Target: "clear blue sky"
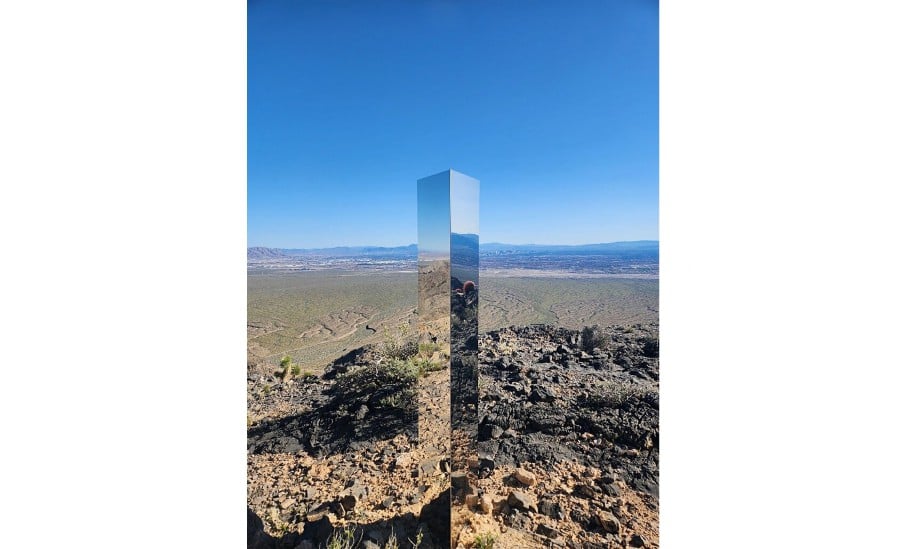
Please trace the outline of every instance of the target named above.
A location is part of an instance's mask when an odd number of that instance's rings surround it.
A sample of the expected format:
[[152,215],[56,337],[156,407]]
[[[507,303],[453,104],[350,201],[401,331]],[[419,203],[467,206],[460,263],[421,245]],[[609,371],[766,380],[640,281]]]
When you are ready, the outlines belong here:
[[248,1],[248,244],[275,247],[321,247],[341,245],[404,245],[416,242],[416,180],[451,168],[480,180],[480,242],[571,244],[658,238],[658,2],[636,0],[439,2]]

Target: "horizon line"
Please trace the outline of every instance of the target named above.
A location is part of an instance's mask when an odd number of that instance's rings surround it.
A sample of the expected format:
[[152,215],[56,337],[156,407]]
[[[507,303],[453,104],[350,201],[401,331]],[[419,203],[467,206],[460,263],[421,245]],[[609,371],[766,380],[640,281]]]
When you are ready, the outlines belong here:
[[[418,245],[414,242],[408,244],[386,245],[352,244],[346,244],[327,246],[301,247],[274,246],[260,245],[248,245],[248,249],[255,248],[306,250],[344,248],[403,248]],[[526,246],[572,246],[570,247],[612,244],[642,242],[654,242],[659,243],[659,239],[637,239],[635,240],[619,240],[604,242],[593,242],[574,244],[552,243],[536,243],[532,242],[528,243],[492,242],[481,243],[480,246],[493,245]]]

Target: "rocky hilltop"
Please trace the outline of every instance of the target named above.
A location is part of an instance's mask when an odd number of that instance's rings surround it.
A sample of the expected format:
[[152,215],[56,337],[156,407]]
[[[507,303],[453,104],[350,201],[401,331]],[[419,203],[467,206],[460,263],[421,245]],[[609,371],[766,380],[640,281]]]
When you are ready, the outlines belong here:
[[656,324],[572,330],[543,325],[512,327],[479,335],[478,373],[477,458],[469,460],[467,471],[449,474],[448,462],[429,459],[416,444],[421,400],[438,399],[441,395],[421,395],[427,376],[449,376],[447,369],[434,371],[410,353],[386,353],[384,346],[368,346],[349,353],[319,373],[289,370],[279,377],[248,371],[248,547],[303,549],[323,547],[406,548],[447,547],[442,511],[452,499],[458,537],[453,547],[521,548],[525,547],[596,548],[658,547],[658,477],[659,435],[658,406],[658,328]]
[[658,547],[658,490],[659,444],[658,393],[659,364],[658,325],[573,330],[541,325],[504,329],[483,334],[479,341],[479,415],[478,436],[479,460],[475,491],[479,502],[491,502],[492,513],[473,512],[466,517],[471,523],[470,534],[461,536],[463,542],[474,542],[478,534],[485,531],[501,532],[497,547],[503,547],[504,533],[514,530],[531,534],[534,547]]

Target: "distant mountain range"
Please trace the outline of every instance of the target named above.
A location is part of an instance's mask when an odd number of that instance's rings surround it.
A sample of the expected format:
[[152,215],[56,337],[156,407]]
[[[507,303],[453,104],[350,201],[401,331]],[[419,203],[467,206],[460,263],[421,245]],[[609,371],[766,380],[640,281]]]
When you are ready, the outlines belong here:
[[389,247],[366,246],[340,247],[309,249],[282,249],[281,251],[289,255],[325,255],[339,257],[346,256],[350,257],[365,256],[380,256],[404,254],[410,254],[415,255],[417,252],[417,247],[414,243],[407,246]]
[[[485,243],[480,245],[480,255],[523,254],[556,254],[569,255],[592,254],[658,254],[659,242],[655,240],[631,241],[577,245],[558,245]],[[307,249],[254,247],[248,248],[248,260],[262,260],[284,258],[292,256],[359,257],[414,257],[418,254],[416,243],[405,246],[391,247],[367,246],[349,246]],[[462,244],[474,235],[453,235],[458,237],[457,244]]]
[[451,254],[454,258],[453,261],[471,264],[477,264],[477,257],[479,253],[479,236],[476,234],[469,234],[451,233]]
[[252,260],[275,259],[287,257],[287,255],[278,249],[263,247],[250,247],[247,251],[248,260]]
[[417,255],[417,246],[413,244],[408,246],[390,247],[363,246],[349,247],[339,247],[307,249],[254,247],[248,248],[248,259],[255,260],[285,258],[293,256],[355,257],[412,256]]
[[480,246],[481,253],[519,252],[536,253],[603,253],[646,252],[659,251],[659,241],[653,240],[642,240],[640,241],[629,241],[606,243],[575,245],[550,245],[528,244],[519,245],[496,243],[485,243]]

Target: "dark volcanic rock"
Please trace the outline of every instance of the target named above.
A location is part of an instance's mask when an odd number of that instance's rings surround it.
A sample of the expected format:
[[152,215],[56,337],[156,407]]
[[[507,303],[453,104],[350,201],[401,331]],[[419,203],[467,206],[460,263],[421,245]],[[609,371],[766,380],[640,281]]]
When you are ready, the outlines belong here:
[[592,487],[586,484],[577,484],[573,489],[573,494],[579,497],[590,499],[595,499],[598,495],[597,491]]
[[309,522],[316,522],[323,517],[325,517],[329,510],[329,505],[320,505],[315,508],[309,511],[306,516],[306,520]]
[[607,495],[614,497],[619,497],[620,493],[619,489],[613,484],[601,484],[601,488],[603,492]]
[[304,526],[301,539],[311,541],[315,544],[324,544],[332,534],[334,532],[334,528],[328,516],[323,516],[319,519],[311,522],[307,522]]
[[274,538],[265,532],[262,520],[248,507],[247,512],[247,545],[248,549],[269,549],[274,548],[275,544]]
[[538,509],[540,513],[558,520],[562,520],[565,518],[565,514],[559,504],[548,499],[542,499],[538,505]]
[[[392,528],[403,547],[421,531],[425,533],[422,548],[444,545],[434,540],[447,540],[451,500],[501,527],[523,530],[542,546],[601,547],[658,547],[655,532],[645,523],[658,508],[659,400],[658,335],[656,325],[612,328],[587,332],[538,325],[510,328],[457,341],[452,351],[469,351],[477,340],[479,348],[478,360],[453,364],[479,375],[450,373],[452,391],[477,389],[477,406],[451,410],[452,425],[467,422],[478,444],[450,480],[451,487],[433,499],[450,475],[450,463],[444,459],[426,459],[416,450],[418,417],[417,380],[391,371],[390,365],[374,360],[370,347],[348,353],[308,384],[299,379],[289,382],[255,374],[247,389],[265,403],[278,403],[281,414],[258,414],[248,428],[248,461],[271,463],[276,475],[289,480],[278,486],[274,500],[257,491],[248,494],[248,525],[248,548],[268,549],[324,547],[336,524],[354,523],[374,514],[379,519],[362,520],[356,546],[383,547]],[[313,458],[345,453],[354,464],[321,471]],[[305,465],[275,470],[282,458],[276,454],[297,454],[289,457]],[[460,307],[477,298],[477,293],[454,298]],[[514,472],[521,467],[535,475],[521,480]],[[378,470],[393,476],[389,483],[381,483]],[[472,329],[475,319],[462,319]]]
[[514,528],[521,530],[527,530],[531,528],[532,522],[530,518],[524,513],[518,512],[517,510],[513,510],[507,519],[508,524]]
[[466,489],[469,485],[468,478],[465,472],[455,471],[450,474],[451,486],[456,489]]
[[360,482],[354,479],[347,488],[342,493],[340,497],[340,502],[346,512],[355,508],[358,502],[362,501],[365,497],[367,493],[366,487]]
[[[616,472],[630,487],[652,495],[658,495],[659,423],[658,410],[658,333],[655,325],[601,329],[593,327],[577,331],[546,325],[532,325],[505,329],[480,335],[478,451],[492,454],[498,465],[518,466],[519,462],[550,463],[574,461],[609,472]],[[615,498],[616,486],[598,492]]]
[[298,453],[302,451],[319,456],[364,449],[371,441],[389,440],[402,433],[414,441],[417,435],[418,407],[415,395],[416,378],[403,370],[373,363],[372,349],[362,348],[350,353],[330,366],[316,383],[303,383],[281,384],[275,396],[292,404],[298,402],[308,403],[304,411],[275,420],[264,420],[247,430],[248,451],[252,454],[271,453]]
[[560,532],[553,528],[543,524],[539,524],[537,528],[537,533],[545,536],[549,538],[554,539],[560,537]]
[[646,338],[643,343],[642,352],[644,356],[648,357],[659,358],[659,343],[658,339]]
[[557,399],[555,392],[549,387],[542,385],[532,388],[529,398],[529,402],[552,402]]

